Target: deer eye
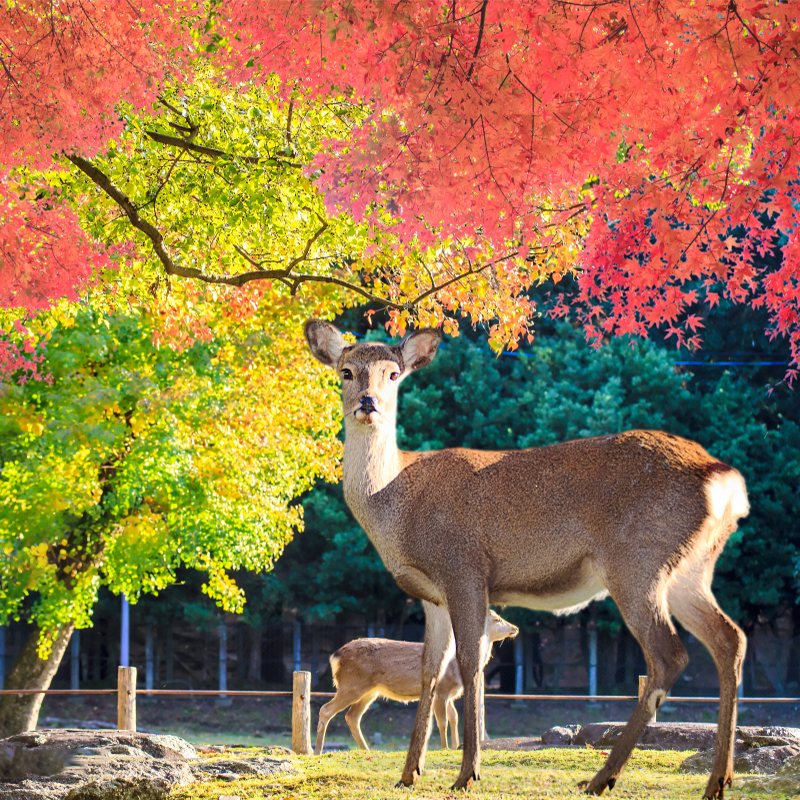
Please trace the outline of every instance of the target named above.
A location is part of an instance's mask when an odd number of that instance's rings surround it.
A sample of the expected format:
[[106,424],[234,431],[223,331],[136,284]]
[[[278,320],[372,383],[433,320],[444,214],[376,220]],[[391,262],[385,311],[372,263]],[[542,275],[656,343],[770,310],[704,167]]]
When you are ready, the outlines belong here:
[[342,379],[345,380],[352,380],[352,373],[350,369],[343,369],[342,372]]
[[395,381],[399,380],[400,374],[400,373],[396,371],[393,371],[390,375],[390,380]]

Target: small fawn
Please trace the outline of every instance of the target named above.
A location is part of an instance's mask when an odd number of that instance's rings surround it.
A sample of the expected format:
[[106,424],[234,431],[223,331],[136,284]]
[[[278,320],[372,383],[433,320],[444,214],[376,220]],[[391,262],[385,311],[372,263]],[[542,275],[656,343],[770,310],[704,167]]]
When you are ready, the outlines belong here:
[[[407,642],[374,638],[353,640],[340,648],[331,656],[330,661],[336,693],[335,697],[320,709],[315,754],[321,754],[328,724],[335,715],[349,706],[345,719],[358,745],[365,750],[369,750],[360,728],[361,717],[379,696],[403,702],[420,699],[422,691],[422,663],[423,643]],[[447,749],[449,723],[453,748],[459,748],[458,716],[453,702],[463,694],[463,684],[456,660],[451,658],[436,686],[433,708],[440,734],[442,749]],[[519,629],[490,610],[489,639],[493,642],[517,635]],[[487,664],[492,652],[489,648],[483,667]],[[484,724],[481,731],[481,740],[486,738]]]

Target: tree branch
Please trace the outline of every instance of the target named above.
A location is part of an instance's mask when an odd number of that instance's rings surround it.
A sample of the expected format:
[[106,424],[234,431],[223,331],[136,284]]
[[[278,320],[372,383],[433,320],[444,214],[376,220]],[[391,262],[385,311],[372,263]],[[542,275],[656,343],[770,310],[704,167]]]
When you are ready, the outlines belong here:
[[292,98],[289,103],[287,117],[286,136],[288,144],[292,145],[292,139],[291,128],[293,115],[294,105],[294,99]]
[[488,0],[483,0],[480,13],[480,22],[478,36],[472,60],[466,77],[468,82],[471,79],[474,69],[482,41],[485,25],[486,11],[488,4]]
[[163,234],[151,223],[140,215],[136,206],[131,200],[110,178],[91,162],[81,156],[65,154],[65,158],[83,173],[124,211],[132,226],[143,233],[150,239],[154,251],[167,274],[198,280],[205,283],[240,287],[254,280],[277,280],[286,284],[294,295],[301,284],[309,282],[325,283],[342,287],[372,301],[397,310],[411,310],[432,295],[467,277],[480,274],[490,267],[516,256],[518,251],[511,252],[478,267],[473,267],[439,284],[431,280],[431,287],[412,300],[399,303],[372,293],[360,286],[332,276],[292,273],[296,266],[307,260],[312,246],[328,227],[327,221],[317,214],[322,224],[307,241],[302,253],[292,259],[285,268],[265,270],[260,267],[267,261],[258,262],[241,247],[234,245],[236,252],[257,269],[233,275],[206,273],[194,267],[187,267],[176,264],[164,242]]
[[303,168],[304,164],[284,160],[273,157],[262,158],[255,156],[248,156],[229,153],[218,149],[196,144],[183,138],[171,136],[153,131],[145,130],[147,136],[158,143],[183,149],[188,151],[205,155],[214,158],[221,158],[236,159],[251,164],[259,164],[271,162],[284,166],[296,168]]
[[435,286],[419,295],[412,301],[406,304],[407,307],[413,307],[428,297],[457,282],[469,276],[479,274],[496,264],[514,257],[519,253],[515,250],[483,265],[479,267],[472,267],[468,270],[455,276],[440,284]]

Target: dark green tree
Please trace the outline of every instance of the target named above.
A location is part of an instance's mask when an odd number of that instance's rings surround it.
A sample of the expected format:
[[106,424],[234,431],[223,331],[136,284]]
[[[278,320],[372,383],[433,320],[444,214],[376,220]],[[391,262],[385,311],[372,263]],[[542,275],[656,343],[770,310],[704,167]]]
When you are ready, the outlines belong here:
[[[401,392],[398,432],[401,447],[412,450],[462,446],[490,449],[530,447],[633,428],[658,428],[697,440],[715,456],[741,470],[748,484],[752,511],[731,539],[718,564],[714,589],[723,607],[743,625],[751,625],[758,619],[773,619],[796,606],[800,552],[800,426],[785,386],[771,392],[763,372],[750,381],[754,370],[710,367],[699,377],[678,364],[687,355],[652,342],[616,339],[597,349],[587,347],[580,332],[563,323],[543,325],[545,331],[527,351],[497,356],[478,338],[447,339],[433,364],[407,381]],[[296,607],[308,619],[329,619],[343,611],[360,611],[371,617],[383,606],[389,618],[403,613],[403,599],[366,537],[348,513],[338,486],[320,486],[306,498],[306,532],[290,544],[274,572],[263,579],[278,602],[273,607]],[[617,628],[622,623],[610,600],[599,609],[600,621]],[[553,618],[509,608],[506,616],[524,624]]]

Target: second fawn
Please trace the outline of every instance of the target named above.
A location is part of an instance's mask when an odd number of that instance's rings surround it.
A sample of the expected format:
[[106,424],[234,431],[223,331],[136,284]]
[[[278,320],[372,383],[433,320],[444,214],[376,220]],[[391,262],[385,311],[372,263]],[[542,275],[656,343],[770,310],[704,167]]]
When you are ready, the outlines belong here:
[[[320,709],[315,754],[321,754],[328,724],[335,715],[349,706],[345,719],[355,740],[362,749],[369,750],[360,728],[361,717],[379,696],[403,702],[420,699],[422,691],[422,663],[423,643],[397,641],[378,638],[367,638],[352,641],[339,648],[330,658],[334,684],[337,690],[334,698]],[[448,724],[450,724],[452,748],[459,748],[458,718],[454,703],[463,693],[463,684],[456,660],[451,658],[436,686],[433,708],[440,734],[442,749],[448,749]],[[491,643],[516,635],[519,629],[490,610],[488,634]],[[484,668],[492,654],[489,648],[484,663]],[[486,739],[484,726],[480,738]]]

